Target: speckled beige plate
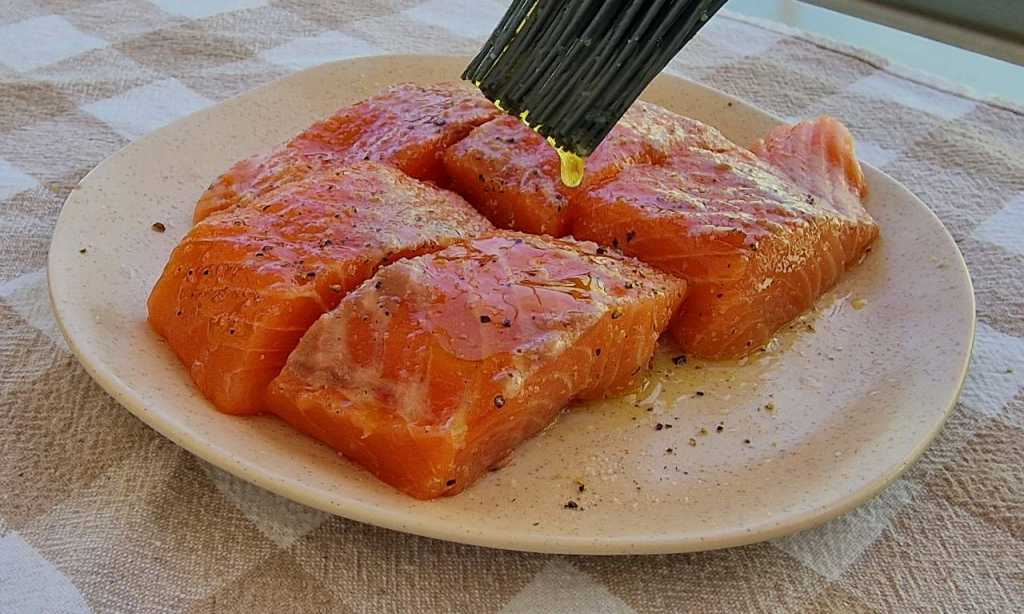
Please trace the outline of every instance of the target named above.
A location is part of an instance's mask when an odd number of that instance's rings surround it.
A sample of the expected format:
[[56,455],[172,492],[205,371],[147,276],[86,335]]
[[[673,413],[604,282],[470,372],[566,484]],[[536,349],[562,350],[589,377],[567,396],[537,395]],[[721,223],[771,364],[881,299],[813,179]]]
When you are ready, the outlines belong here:
[[[146,326],[145,300],[172,248],[188,230],[193,203],[212,179],[237,159],[265,150],[340,107],[396,82],[457,79],[466,58],[391,56],[346,61],[313,68],[190,116],[131,144],[96,168],[68,198],[56,229],[48,261],[52,304],[72,348],[95,379],[131,412],[176,443],[231,473],[296,501],[356,520],[431,537],[508,549],[587,554],[682,552],[733,546],[776,537],[816,525],[854,508],[884,487],[917,458],[939,429],[955,401],[965,373],[974,327],[973,295],[966,267],[953,241],[932,213],[908,191],[876,169],[866,169],[872,193],[867,206],[882,226],[882,238],[868,258],[820,301],[817,310],[781,334],[770,350],[745,364],[672,364],[670,349],[662,349],[648,387],[635,397],[577,407],[541,435],[519,447],[512,462],[457,497],[422,503],[401,495],[330,451],[271,417],[235,418],[219,414],[199,395],[168,347]],[[739,143],[749,143],[776,122],[771,116],[716,91],[663,75],[647,90],[646,99],[717,126]],[[157,220],[168,225],[163,235],[150,230]]]

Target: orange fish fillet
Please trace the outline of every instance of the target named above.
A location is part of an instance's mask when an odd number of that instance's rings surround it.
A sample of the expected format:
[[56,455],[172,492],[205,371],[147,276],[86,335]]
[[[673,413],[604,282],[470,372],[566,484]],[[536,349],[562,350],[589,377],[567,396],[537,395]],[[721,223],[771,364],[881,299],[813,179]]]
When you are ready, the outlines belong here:
[[444,162],[454,188],[498,227],[561,237],[571,231],[571,200],[576,194],[615,175],[622,167],[639,163],[658,163],[666,158],[670,150],[688,137],[688,133],[680,128],[678,117],[654,105],[637,101],[587,160],[584,182],[579,189],[568,188],[560,180],[560,158],[545,139],[515,118],[504,115],[476,128],[465,138],[445,151]]
[[240,161],[213,183],[200,199],[195,208],[194,221],[200,221],[213,212],[256,199],[279,186],[302,177],[316,167],[338,165],[365,160],[378,161],[393,165],[412,177],[444,186],[447,180],[442,159],[444,150],[467,135],[472,128],[493,118],[499,113],[488,100],[458,84],[443,83],[430,86],[399,83],[364,101],[342,109],[332,116],[315,124],[272,153]]
[[458,493],[508,455],[513,447],[549,424],[569,401],[623,393],[647,366],[659,335],[684,296],[685,283],[631,259],[610,255],[594,244],[500,231],[438,252],[390,264],[346,297],[335,310],[321,317],[305,336],[268,392],[268,408],[302,431],[320,439],[402,491],[422,499]]
[[767,343],[779,327],[812,306],[815,300],[836,282],[847,268],[860,260],[879,230],[860,202],[866,188],[848,130],[829,117],[775,129],[753,148],[758,155],[728,142],[714,129],[687,119],[687,129],[693,136],[675,148],[664,165],[635,165],[576,199],[573,235],[616,247],[650,264],[688,280],[688,298],[669,329],[685,351],[701,357],[716,359],[737,358]]
[[344,294],[372,275],[379,266],[396,259],[440,249],[460,239],[478,235],[493,228],[459,196],[415,180],[390,167],[367,161],[336,169],[322,168],[276,191],[256,204],[211,215],[195,226],[174,251],[148,301],[150,323],[178,355],[200,390],[224,413],[243,414],[261,412],[266,385],[280,370],[301,336],[318,317],[338,304]]

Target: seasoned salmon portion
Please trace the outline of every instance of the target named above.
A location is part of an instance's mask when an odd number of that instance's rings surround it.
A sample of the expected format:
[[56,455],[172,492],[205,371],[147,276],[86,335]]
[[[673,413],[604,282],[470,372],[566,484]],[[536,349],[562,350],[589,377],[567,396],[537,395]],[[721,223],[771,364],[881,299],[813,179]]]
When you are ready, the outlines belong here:
[[[688,281],[687,299],[669,329],[685,351],[708,359],[738,358],[764,345],[782,325],[812,306],[820,295],[835,284],[846,269],[860,260],[879,230],[860,202],[864,189],[863,175],[853,153],[851,136],[834,120],[824,118],[772,131],[755,149],[762,156],[726,142],[714,129],[695,122],[688,124],[695,134],[662,165],[635,165],[577,199],[573,235],[614,247]],[[718,143],[709,148],[701,143]]]
[[458,195],[408,177],[391,167],[369,161],[335,169],[318,168],[301,180],[284,186],[259,202],[211,215],[195,226],[173,252],[148,301],[149,320],[154,330],[166,339],[201,391],[224,413],[245,414],[261,412],[267,383],[278,373],[301,336],[320,315],[336,306],[347,292],[371,276],[380,265],[405,257],[430,252],[491,230],[492,226]]
[[587,160],[583,184],[577,189],[567,187],[561,182],[559,157],[545,139],[517,119],[504,115],[476,128],[465,138],[447,150],[443,159],[453,186],[497,226],[537,234],[560,236],[570,233],[572,201],[576,194],[613,176],[622,168],[632,164],[661,162],[668,156],[668,152],[686,139],[688,133],[681,129],[676,116],[655,105],[637,101]]
[[845,126],[833,117],[824,116],[795,124],[778,126],[752,146],[751,151],[780,171],[799,187],[811,193],[814,197],[840,213],[856,218],[865,216],[862,201],[867,195],[867,186],[863,172],[854,152],[854,139]]
[[213,212],[256,199],[279,186],[303,177],[313,169],[365,160],[377,161],[393,165],[412,177],[444,186],[447,180],[442,159],[444,150],[467,135],[471,129],[497,116],[500,112],[481,95],[455,83],[443,83],[429,86],[410,84],[395,85],[364,101],[342,109],[330,117],[315,124],[272,153],[240,161],[212,184],[196,204],[193,221],[200,221]]
[[330,445],[399,490],[423,499],[458,493],[507,456],[516,445],[548,425],[570,401],[616,395],[630,388],[649,363],[658,337],[683,298],[686,282],[590,243],[501,231],[430,254],[400,261],[383,268],[316,322],[300,343],[268,391],[268,408],[302,431]]

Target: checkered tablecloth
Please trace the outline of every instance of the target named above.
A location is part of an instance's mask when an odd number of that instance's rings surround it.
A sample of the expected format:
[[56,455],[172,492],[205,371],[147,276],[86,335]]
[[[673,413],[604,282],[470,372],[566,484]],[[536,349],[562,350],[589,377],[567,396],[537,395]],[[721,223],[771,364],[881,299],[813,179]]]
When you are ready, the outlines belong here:
[[702,612],[1023,611],[1024,599],[1024,114],[1010,104],[980,100],[931,79],[899,69],[868,53],[724,13],[715,19],[669,68],[792,119],[826,113],[840,117],[858,136],[860,156],[908,185],[942,218],[966,256],[976,284],[979,325],[973,367],[961,401],[942,434],[917,464],[875,500],[826,526],[771,543],[703,554],[630,558],[570,557],[515,553],[444,543],[383,530],[313,511],[257,489],[200,461],[149,429],[106,396],[70,355],[48,309],[44,266],[50,235],[65,196],[89,169],[134,138],[198,109],[299,69],[335,59],[386,52],[473,53],[503,10],[499,2],[480,0],[149,0],[0,0],[0,613],[143,611]]

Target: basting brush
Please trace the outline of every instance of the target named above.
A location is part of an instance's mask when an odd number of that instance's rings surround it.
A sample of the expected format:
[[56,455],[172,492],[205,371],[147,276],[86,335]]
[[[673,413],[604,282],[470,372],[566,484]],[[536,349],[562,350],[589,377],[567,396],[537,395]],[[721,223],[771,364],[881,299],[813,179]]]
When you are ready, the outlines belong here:
[[725,2],[726,0],[514,0],[493,33],[461,77],[476,84],[484,95],[508,113],[519,117],[556,147],[562,160],[562,181],[573,187],[582,180],[583,160],[593,151],[649,83]]

